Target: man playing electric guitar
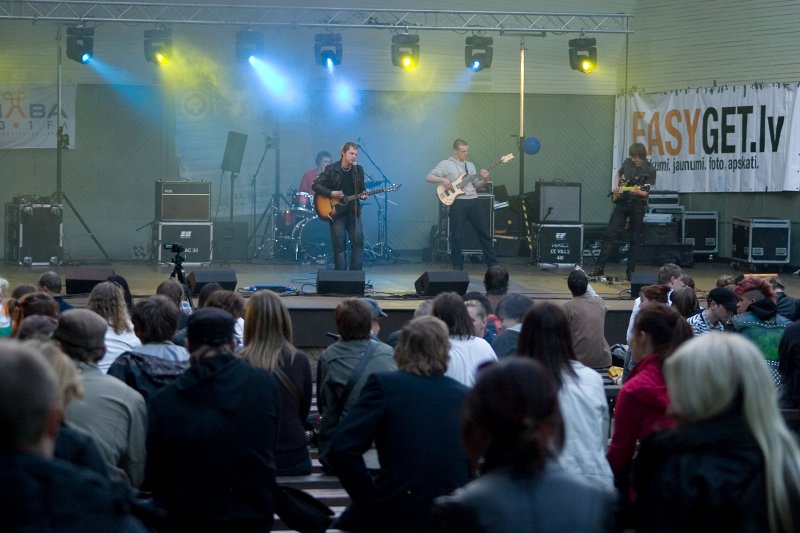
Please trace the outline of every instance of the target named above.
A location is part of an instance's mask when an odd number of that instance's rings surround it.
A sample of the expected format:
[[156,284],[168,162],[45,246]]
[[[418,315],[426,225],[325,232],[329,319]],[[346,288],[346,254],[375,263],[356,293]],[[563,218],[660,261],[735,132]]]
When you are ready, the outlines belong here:
[[[489,268],[497,263],[496,255],[493,248],[492,237],[487,231],[488,225],[485,215],[478,200],[476,188],[481,189],[489,180],[489,173],[487,169],[481,169],[479,175],[483,178],[475,184],[469,182],[463,188],[463,193],[456,197],[450,206],[448,215],[450,228],[451,262],[454,270],[463,270],[462,239],[465,222],[469,221],[475,230],[479,238],[485,263]],[[453,155],[449,158],[440,162],[426,177],[426,181],[439,185],[443,185],[448,191],[453,191],[453,183],[461,176],[465,174],[469,176],[476,174],[476,168],[473,163],[467,161],[468,151],[468,143],[462,139],[456,139],[453,144]]]
[[627,221],[630,234],[630,248],[626,276],[630,280],[630,274],[635,268],[637,262],[636,245],[644,242],[644,219],[650,187],[655,185],[656,169],[647,159],[647,149],[642,143],[634,143],[629,148],[629,158],[624,161],[620,169],[612,175],[612,194],[615,199],[615,205],[610,218],[603,248],[592,275],[603,275],[606,263],[615,245],[624,241],[622,237]]
[[[329,165],[318,175],[312,186],[313,191],[318,195],[334,199],[340,199],[346,196],[358,195],[362,199],[366,199],[363,167],[355,163],[359,151],[358,146],[355,142],[349,141],[342,146],[340,161]],[[330,230],[334,259],[335,270],[346,270],[345,255],[345,235],[349,236],[351,247],[350,270],[362,270],[363,256],[363,228],[360,216],[361,212],[360,202],[356,200],[338,205],[336,215],[330,222]]]

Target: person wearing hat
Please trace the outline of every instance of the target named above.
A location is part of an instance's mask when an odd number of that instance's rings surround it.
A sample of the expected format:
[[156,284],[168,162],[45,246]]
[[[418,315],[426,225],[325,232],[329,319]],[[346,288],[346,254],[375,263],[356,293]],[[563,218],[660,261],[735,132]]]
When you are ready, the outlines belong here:
[[695,336],[712,331],[717,331],[724,332],[727,321],[736,311],[738,300],[735,294],[730,289],[717,287],[711,290],[707,296],[707,309],[688,318],[688,322]]
[[127,482],[135,488],[143,482],[145,462],[145,444],[147,421],[147,408],[142,395],[118,379],[103,373],[97,365],[105,353],[105,337],[108,326],[106,320],[88,309],[70,309],[60,315],[53,337],[69,357],[74,360],[80,374],[85,397],[71,401],[66,410],[66,418],[69,423],[87,432],[94,438],[108,467],[113,479]]
[[275,448],[279,411],[279,392],[277,382],[267,370],[253,367],[235,354],[234,316],[221,308],[203,307],[188,317],[187,347],[191,355],[189,369],[154,395],[150,401],[147,453],[146,481],[157,504],[169,511],[169,531],[270,531],[273,521],[273,493],[275,485]]
[[381,308],[376,300],[371,298],[362,298],[361,301],[365,303],[369,309],[372,319],[370,337],[376,340],[380,340],[378,335],[380,331],[380,318],[388,316]]

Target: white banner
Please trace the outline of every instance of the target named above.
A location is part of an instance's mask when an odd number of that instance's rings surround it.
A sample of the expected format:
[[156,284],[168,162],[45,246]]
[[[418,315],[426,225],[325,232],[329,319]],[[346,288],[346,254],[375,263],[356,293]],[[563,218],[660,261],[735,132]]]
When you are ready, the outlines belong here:
[[[57,127],[58,91],[55,85],[5,83],[0,85],[0,149],[48,148],[52,149],[56,148]],[[61,88],[61,119],[64,130],[69,139],[69,148],[75,148],[75,126],[76,84],[63,84]]]
[[618,168],[627,155],[628,146],[635,142],[643,143],[648,148],[648,156],[657,167],[656,189],[684,192],[767,192],[800,190],[800,154],[797,147],[800,143],[798,85],[775,84],[765,85],[682,90],[655,94],[634,94],[618,97],[616,104],[615,154],[614,169]]

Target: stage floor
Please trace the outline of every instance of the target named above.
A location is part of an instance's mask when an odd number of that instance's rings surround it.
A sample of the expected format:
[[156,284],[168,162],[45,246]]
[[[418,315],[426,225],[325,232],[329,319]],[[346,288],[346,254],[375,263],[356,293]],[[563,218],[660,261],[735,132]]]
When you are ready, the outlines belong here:
[[[328,268],[325,264],[255,260],[247,261],[214,262],[207,265],[186,264],[184,269],[187,276],[194,271],[234,270],[238,289],[245,298],[249,295],[242,288],[257,285],[279,287],[289,289],[282,293],[285,303],[292,313],[297,337],[312,335],[297,344],[308,346],[323,346],[328,343],[320,329],[332,331],[332,311],[341,298],[316,295],[316,279],[318,270]],[[384,329],[387,334],[409,318],[422,299],[415,294],[414,283],[424,271],[450,270],[448,263],[422,262],[417,256],[388,261],[365,263],[366,295],[377,299],[390,316]],[[501,258],[501,264],[508,268],[510,276],[510,292],[528,295],[535,300],[565,301],[571,297],[565,282],[573,266],[553,268],[551,264],[543,268],[533,265],[525,257]],[[72,269],[109,269],[126,278],[135,297],[142,297],[154,294],[157,285],[169,277],[173,269],[172,264],[132,261],[108,263],[85,263],[59,266],[54,269],[63,275]],[[632,303],[630,297],[630,283],[625,281],[625,265],[609,264],[606,269],[607,282],[594,282],[593,286],[606,302],[609,310],[607,333],[608,342],[621,342]],[[715,286],[716,278],[722,274],[740,275],[727,263],[698,263],[684,271],[694,278],[701,304],[705,304],[705,293]],[[44,266],[27,267],[5,264],[0,275],[8,279],[12,287],[22,283],[35,284],[40,274],[53,268]],[[473,263],[468,260],[465,267],[470,279],[469,291],[484,291],[482,283],[485,267],[482,263]],[[788,294],[800,295],[800,277],[785,272],[782,276]],[[86,295],[65,295],[75,306],[85,306]],[[642,266],[638,271],[655,273],[658,267]],[[323,323],[315,321],[324,316]]]

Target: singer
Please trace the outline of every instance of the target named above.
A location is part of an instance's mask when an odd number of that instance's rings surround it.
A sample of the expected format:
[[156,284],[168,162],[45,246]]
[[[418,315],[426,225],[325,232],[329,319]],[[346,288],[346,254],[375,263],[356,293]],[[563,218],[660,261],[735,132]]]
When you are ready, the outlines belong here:
[[[464,270],[464,260],[462,252],[462,239],[465,222],[469,221],[479,238],[485,262],[488,268],[494,266],[497,262],[496,255],[493,248],[492,237],[487,230],[488,225],[478,200],[476,188],[482,188],[489,181],[489,172],[485,168],[480,170],[481,179],[474,185],[470,182],[463,188],[464,193],[457,198],[449,208],[448,214],[450,230],[451,260],[453,270]],[[449,158],[438,163],[425,178],[428,182],[445,186],[452,190],[452,183],[465,173],[471,175],[476,173],[475,165],[467,160],[469,148],[467,142],[462,139],[456,139],[453,144],[453,155]]]
[[[597,276],[603,275],[608,258],[615,246],[622,242],[629,242],[630,246],[626,275],[629,281],[637,263],[637,245],[644,242],[644,219],[650,187],[656,184],[656,168],[647,158],[647,149],[642,143],[634,143],[629,148],[629,156],[612,176],[612,192],[615,204],[610,218],[603,248],[592,275]],[[629,231],[629,240],[622,238],[627,223]]]

